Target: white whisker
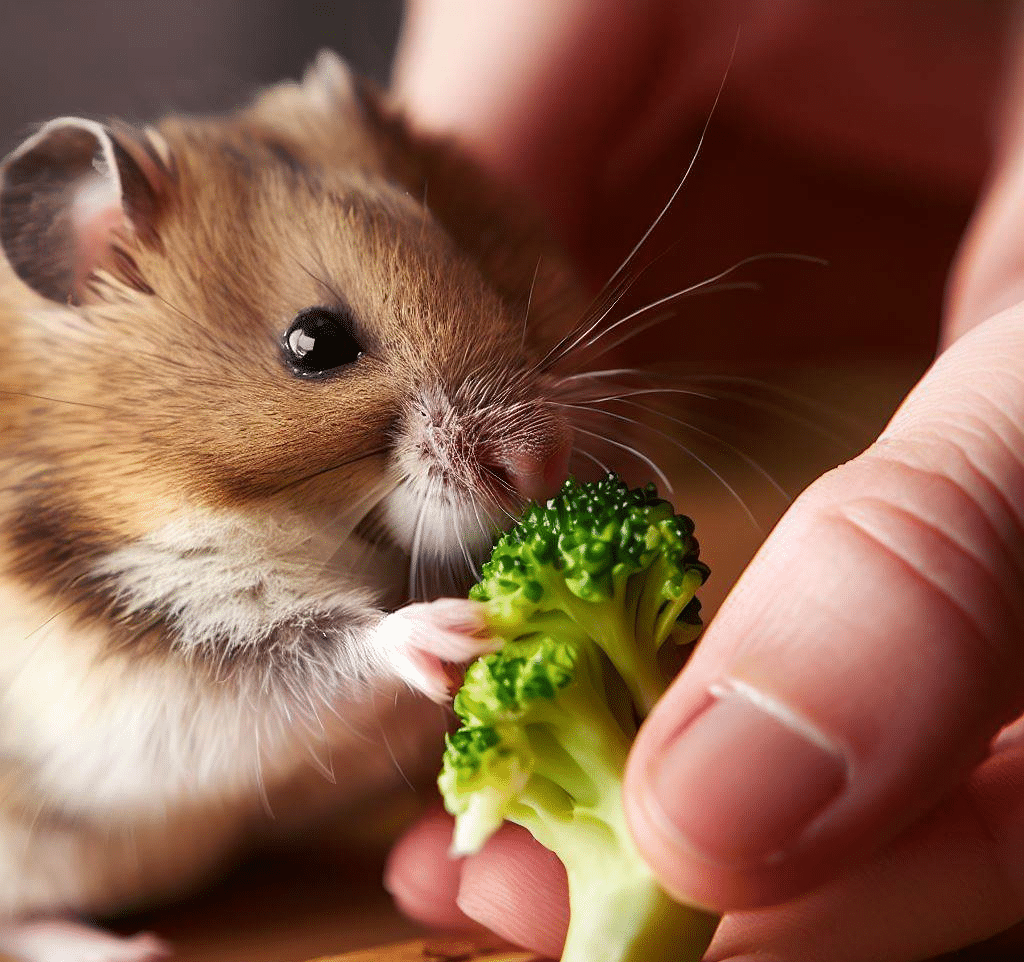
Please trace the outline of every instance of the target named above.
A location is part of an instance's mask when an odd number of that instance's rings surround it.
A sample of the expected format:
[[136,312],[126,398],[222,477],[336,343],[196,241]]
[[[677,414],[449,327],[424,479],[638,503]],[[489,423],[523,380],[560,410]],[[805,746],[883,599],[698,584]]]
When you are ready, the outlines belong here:
[[615,400],[668,420],[685,428],[708,438],[733,453],[747,464],[766,480],[789,504],[793,501],[788,493],[762,465],[729,442],[718,436],[694,424],[659,410],[653,407],[623,398]]
[[[650,303],[633,311],[624,317],[617,320],[582,345],[577,341],[571,349],[584,351],[618,328],[651,310],[679,299],[709,286],[750,264],[769,259],[781,259],[805,261],[821,264],[827,263],[810,255],[772,252],[753,255],[744,258],[719,272],[693,284],[657,299]],[[559,356],[564,357],[568,351]]]
[[844,427],[859,434],[869,433],[869,428],[848,414],[819,400],[814,399],[793,390],[757,378],[734,375],[697,374],[687,376],[685,380],[738,385],[756,387],[789,401],[802,405],[816,414],[825,413]]
[[766,412],[786,419],[798,427],[806,429],[824,438],[845,450],[857,444],[852,436],[845,437],[815,420],[788,409],[783,404],[760,398],[755,398],[741,392],[718,391],[715,396],[718,401],[733,402],[752,409]]
[[616,368],[594,371],[573,373],[560,378],[560,383],[579,380],[617,377],[628,376],[647,376],[648,372],[640,368]]
[[[611,312],[621,298],[621,294],[590,326],[573,339],[547,366],[552,367],[571,353],[584,351],[589,347],[596,343],[617,326],[620,322],[615,322],[603,331],[594,332]],[[762,291],[762,285],[752,281],[732,282],[715,286],[706,286],[713,284],[714,278],[708,280],[674,296],[682,297],[685,293],[694,296],[737,290]],[[664,312],[610,345],[603,348],[601,352],[591,357],[591,361],[599,357],[633,337],[661,323],[674,315],[675,310]],[[593,334],[590,341],[584,345],[584,340]],[[656,302],[647,308],[658,306]]]
[[409,599],[425,598],[425,594],[421,594],[419,582],[421,575],[421,561],[420,557],[422,545],[422,537],[425,520],[428,497],[424,494],[420,497],[410,552],[409,585]]
[[724,477],[690,448],[672,435],[660,430],[637,419],[598,408],[588,408],[577,405],[564,405],[572,408],[576,408],[592,415],[598,414],[644,428],[664,438],[682,450],[720,482],[729,493],[737,502],[758,532],[763,534],[762,528],[742,497]]
[[573,454],[578,454],[585,457],[600,468],[605,475],[613,473],[610,467],[601,461],[591,453],[577,444],[573,449]]
[[690,161],[681,179],[660,212],[622,263],[610,277],[608,283],[612,283],[630,263],[665,216],[688,179],[697,161],[712,120],[717,109],[736,55],[740,34],[738,29],[727,66]]
[[415,792],[417,789],[406,773],[390,742],[385,728],[376,709],[376,699],[374,698],[373,704],[377,721],[382,743],[395,769],[409,788]]
[[[650,388],[632,390],[622,393],[597,397],[585,397],[572,399],[579,403],[595,404],[604,402],[622,400],[626,398],[648,395],[674,394],[714,401],[718,399],[716,396],[680,388]],[[561,398],[561,394],[555,396]]]
[[608,291],[603,296],[599,294],[583,313],[579,321],[556,342],[534,366],[534,370],[550,368],[562,357],[572,349],[573,343],[584,337],[609,314],[651,265],[650,264],[626,277],[610,290],[607,285],[601,291]]
[[651,459],[635,448],[622,442],[588,430],[575,423],[574,430],[621,449],[647,464],[657,475],[667,492],[674,493],[674,488],[664,471]]
[[[600,350],[590,355],[588,359],[590,363],[621,346],[630,340],[658,326],[667,320],[677,315],[679,308],[675,308],[658,314],[644,323],[628,331],[618,338],[601,346]],[[689,296],[705,296],[709,294],[744,290],[758,292],[763,290],[762,285],[756,282],[741,281],[703,287],[698,287],[688,292]],[[597,334],[587,344],[579,346],[579,351],[583,352],[598,343],[618,325],[614,324],[606,330]]]
[[524,350],[529,317],[530,309],[537,279],[542,260],[542,257],[538,257],[529,292],[523,321],[520,348],[520,350]]

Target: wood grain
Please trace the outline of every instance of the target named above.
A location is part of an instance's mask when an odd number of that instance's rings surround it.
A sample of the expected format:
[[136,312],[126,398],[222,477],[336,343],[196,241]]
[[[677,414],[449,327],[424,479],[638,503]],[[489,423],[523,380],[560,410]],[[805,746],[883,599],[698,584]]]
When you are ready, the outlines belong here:
[[455,939],[421,939],[396,945],[363,950],[341,956],[336,956],[319,959],[314,962],[542,962],[536,954],[511,949],[507,947],[489,948],[470,941]]

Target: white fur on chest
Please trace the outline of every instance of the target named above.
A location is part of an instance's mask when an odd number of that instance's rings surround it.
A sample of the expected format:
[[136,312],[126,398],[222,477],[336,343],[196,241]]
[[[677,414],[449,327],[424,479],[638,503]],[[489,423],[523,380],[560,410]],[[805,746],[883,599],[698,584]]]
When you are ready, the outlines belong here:
[[[101,623],[75,623],[65,614],[33,601],[13,586],[0,584],[0,608],[9,614],[0,647],[0,750],[25,761],[34,778],[51,797],[96,811],[149,809],[173,804],[173,799],[244,793],[353,738],[352,719],[374,690],[389,689],[388,668],[359,636],[359,628],[346,638],[346,618],[376,618],[373,604],[387,589],[332,576],[339,561],[331,545],[313,544],[305,533],[276,524],[254,525],[240,519],[193,516],[167,525],[142,541],[112,553],[94,571],[115,584],[124,615],[161,611],[171,626],[172,651],[114,651]],[[305,643],[304,631],[319,631],[334,616],[341,636],[324,649],[318,690],[296,691],[294,684],[277,683],[272,668],[251,671],[245,682],[230,676],[231,660],[250,655],[258,667],[261,655],[249,652],[257,644]],[[320,657],[315,639],[301,658]],[[226,675],[217,680],[218,658]],[[288,625],[280,642],[274,632]]]
[[[139,858],[163,891],[207,868],[269,815],[288,821],[306,812],[385,790],[430,758],[429,745],[440,746],[445,714],[397,680],[388,649],[373,641],[382,613],[373,604],[393,590],[406,573],[381,564],[356,573],[359,556],[285,524],[258,524],[223,516],[183,518],[104,558],[93,572],[115,586],[123,617],[159,612],[171,626],[170,647],[154,651],[112,646],[110,625],[101,619],[77,621],[61,602],[40,600],[10,579],[0,583],[0,775],[22,782],[6,805],[0,796],[0,917],[20,903],[20,911],[112,905],[139,884]],[[33,806],[86,828],[67,836],[45,824],[25,830]],[[255,668],[238,678],[232,666],[262,644],[286,648],[253,654]],[[93,847],[88,840],[96,832],[108,842]],[[276,668],[260,658],[279,658]]]
[[[280,712],[268,711],[258,697],[243,697],[231,688],[202,685],[172,662],[95,658],[103,639],[30,601],[18,590],[0,582],[0,608],[6,615],[0,647],[0,768],[12,762],[11,779],[27,773],[29,785],[16,785],[17,807],[0,797],[0,916],[60,910],[105,911],[191,884],[254,834],[391,788],[430,756],[428,745],[440,745],[444,713],[424,699],[410,697],[404,685],[380,681],[374,691],[359,699],[340,698],[313,717],[279,703]],[[56,829],[43,809],[58,813]]]
[[125,614],[159,609],[172,619],[175,642],[182,653],[216,646],[228,651],[243,648],[268,635],[279,625],[300,620],[311,612],[351,607],[380,608],[388,595],[395,595],[394,568],[383,563],[373,549],[355,540],[316,531],[292,518],[254,520],[244,515],[193,511],[165,525],[140,540],[106,556],[92,570],[114,581]]

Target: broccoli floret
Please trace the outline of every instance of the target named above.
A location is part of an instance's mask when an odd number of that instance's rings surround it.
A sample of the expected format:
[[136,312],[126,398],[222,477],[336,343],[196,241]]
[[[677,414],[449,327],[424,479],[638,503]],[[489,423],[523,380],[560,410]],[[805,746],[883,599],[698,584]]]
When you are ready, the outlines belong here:
[[590,639],[604,651],[627,688],[641,716],[645,717],[667,684],[658,662],[658,651],[670,636],[680,644],[694,640],[700,632],[699,601],[693,596],[710,572],[700,560],[693,522],[659,497],[653,484],[632,490],[612,474],[590,485],[568,480],[559,495],[543,505],[532,504],[519,523],[498,541],[478,583],[470,591],[470,597],[486,604],[488,625],[499,636],[512,639],[541,631],[557,638]]
[[623,771],[636,728],[670,681],[659,664],[658,651],[668,639],[692,642],[700,632],[699,605],[693,594],[707,577],[690,520],[675,513],[651,486],[632,490],[612,474],[593,485],[568,482],[556,498],[528,509],[521,523],[501,537],[470,596],[484,603],[488,625],[505,643],[470,666],[453,706],[463,726],[448,738],[439,784],[449,811],[456,817],[453,854],[475,853],[505,819],[521,825],[562,860],[568,876],[571,914],[563,962],[684,962],[699,959],[709,943],[717,918],[674,902],[660,888],[637,851],[625,822],[622,799]]

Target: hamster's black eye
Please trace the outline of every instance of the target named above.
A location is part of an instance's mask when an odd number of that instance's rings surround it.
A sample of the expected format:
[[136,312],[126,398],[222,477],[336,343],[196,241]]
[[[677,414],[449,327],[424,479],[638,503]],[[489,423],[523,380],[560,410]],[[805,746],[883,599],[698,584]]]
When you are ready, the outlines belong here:
[[312,307],[301,311],[295,318],[285,334],[283,344],[288,364],[295,373],[304,376],[315,376],[354,362],[362,356],[363,350],[353,334],[351,317],[344,309],[332,307]]

